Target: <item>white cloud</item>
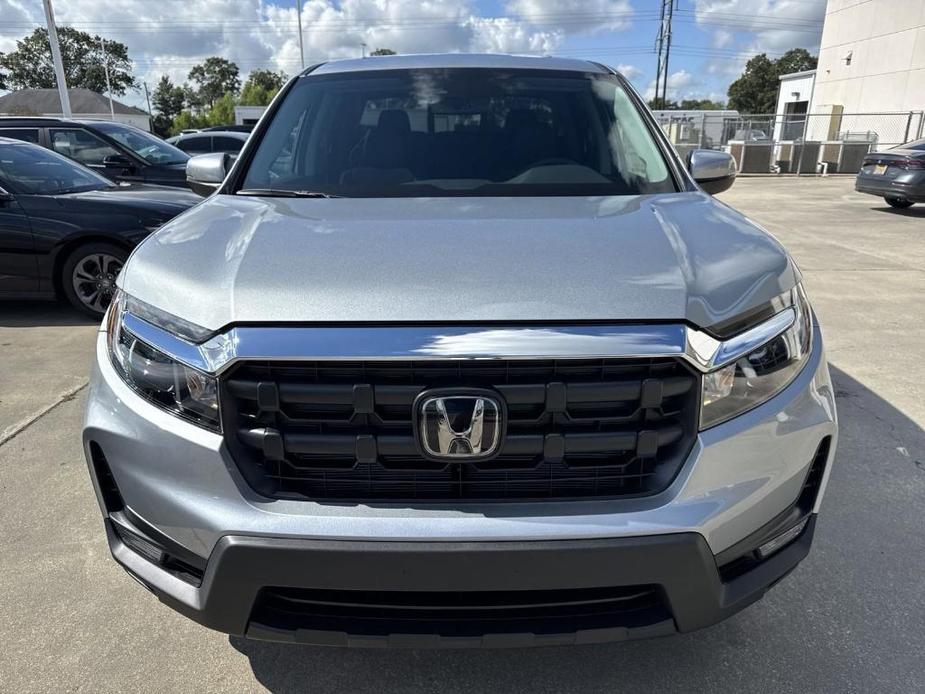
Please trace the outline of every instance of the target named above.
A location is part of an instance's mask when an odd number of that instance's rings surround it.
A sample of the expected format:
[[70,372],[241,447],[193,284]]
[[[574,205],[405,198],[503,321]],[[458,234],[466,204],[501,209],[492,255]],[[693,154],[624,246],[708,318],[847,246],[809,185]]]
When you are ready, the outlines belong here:
[[[505,16],[493,17],[480,14],[475,0],[303,0],[302,26],[306,64],[343,57],[359,57],[364,43],[368,50],[388,47],[401,53],[472,52],[553,53],[572,35],[624,30],[630,26],[634,11],[629,0],[504,0],[498,4]],[[136,77],[152,86],[164,73],[176,82],[184,82],[190,69],[208,56],[219,55],[237,63],[244,78],[252,69],[269,68],[292,74],[300,69],[296,11],[292,0],[277,5],[267,0],[186,0],[175,2],[152,0],[69,0],[55,4],[57,22],[125,43],[134,62]],[[0,0],[0,52],[14,49],[16,40],[45,24],[42,4],[36,0]],[[128,103],[143,105],[141,91],[121,98]],[[620,66],[629,79],[643,74],[635,66]]]
[[615,69],[628,80],[633,81],[645,74],[643,70],[636,66],[628,64],[618,64]]
[[[703,86],[701,80],[691,73],[683,69],[669,75],[667,84],[666,97],[668,101],[678,101],[689,98],[700,98],[700,92]],[[650,101],[655,95],[655,83],[653,79],[649,84],[645,92],[645,98]]]
[[[56,5],[56,22],[126,43],[135,65],[136,77],[152,86],[163,73],[178,82],[185,81],[190,68],[210,55],[219,55],[238,63],[243,77],[256,68],[271,68],[292,74],[300,69],[297,17],[293,2],[281,7],[264,0],[185,0],[179,13],[177,3],[151,0],[69,0]],[[487,17],[477,14],[473,0],[304,0],[302,22],[306,65],[330,59],[360,56],[363,44],[370,50],[387,47],[402,53],[487,51],[553,53],[569,34],[585,29],[565,23],[563,27],[533,25],[544,3],[532,0],[523,7],[533,13],[530,21],[509,17]],[[40,2],[24,0],[0,0],[0,50],[13,50],[16,41],[45,23]],[[606,6],[625,10],[626,0],[593,3],[596,8]],[[140,92],[122,99],[137,104],[144,100]]]
[[508,13],[515,14],[531,25],[556,28],[571,33],[594,33],[602,31],[619,31],[628,29],[634,12],[629,0],[508,0],[504,6]]
[[711,43],[712,47],[721,49],[730,46],[734,41],[734,35],[732,32],[722,29],[714,31]]
[[[713,31],[712,42],[713,48],[728,51],[728,57],[718,57],[708,62],[707,69],[709,73],[733,76],[740,74],[750,56],[759,53],[766,53],[773,58],[794,47],[804,47],[814,52],[818,49],[827,0],[695,0],[696,22],[703,28]],[[737,43],[737,50],[733,53],[732,46]]]

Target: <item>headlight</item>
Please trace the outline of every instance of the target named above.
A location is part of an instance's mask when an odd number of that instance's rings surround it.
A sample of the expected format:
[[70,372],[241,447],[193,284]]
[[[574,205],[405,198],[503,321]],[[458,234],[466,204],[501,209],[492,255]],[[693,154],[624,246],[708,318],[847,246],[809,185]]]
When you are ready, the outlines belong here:
[[790,326],[745,355],[731,363],[704,375],[703,379],[701,417],[701,429],[716,425],[755,407],[770,399],[786,387],[800,372],[810,354],[812,333],[811,312],[802,287],[796,287],[792,307],[795,317]]
[[127,384],[140,395],[154,404],[178,416],[211,430],[220,431],[217,381],[213,376],[180,363],[152,345],[141,340],[124,326],[126,296],[120,292],[113,300],[107,320],[108,345],[111,360],[114,367]]

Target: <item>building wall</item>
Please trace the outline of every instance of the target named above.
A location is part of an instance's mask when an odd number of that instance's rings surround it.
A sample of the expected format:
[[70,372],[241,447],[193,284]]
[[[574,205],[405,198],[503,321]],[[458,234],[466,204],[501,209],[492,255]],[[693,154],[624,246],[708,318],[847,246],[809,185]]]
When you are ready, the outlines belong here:
[[234,110],[235,114],[235,124],[240,125],[251,125],[256,123],[267,109],[267,106],[236,106]]
[[[828,0],[811,113],[818,113],[832,106],[843,106],[846,113],[925,110],[925,0]],[[851,54],[850,64],[845,58]]]
[[[814,90],[814,83],[815,75],[811,70],[806,73],[796,73],[792,75],[786,75],[781,77],[776,109],[775,113],[777,117],[774,127],[773,136],[775,140],[788,139],[796,139],[793,135],[792,128],[785,128],[785,122],[788,111],[788,105],[805,102],[809,102]],[[798,137],[802,137],[801,131]]]

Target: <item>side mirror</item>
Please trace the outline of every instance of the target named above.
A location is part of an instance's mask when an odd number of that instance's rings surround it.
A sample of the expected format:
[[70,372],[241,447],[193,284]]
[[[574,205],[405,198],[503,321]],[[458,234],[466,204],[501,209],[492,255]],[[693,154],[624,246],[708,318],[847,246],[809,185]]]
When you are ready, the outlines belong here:
[[129,158],[120,154],[105,156],[102,163],[105,168],[120,168],[125,169],[133,167],[133,164]]
[[192,157],[187,161],[186,176],[188,185],[195,192],[203,196],[208,196],[220,186],[230,168],[231,159],[226,152],[213,152]]
[[704,191],[712,195],[728,190],[733,185],[736,175],[736,165],[735,160],[730,154],[715,150],[695,149],[688,154],[688,169],[691,175]]

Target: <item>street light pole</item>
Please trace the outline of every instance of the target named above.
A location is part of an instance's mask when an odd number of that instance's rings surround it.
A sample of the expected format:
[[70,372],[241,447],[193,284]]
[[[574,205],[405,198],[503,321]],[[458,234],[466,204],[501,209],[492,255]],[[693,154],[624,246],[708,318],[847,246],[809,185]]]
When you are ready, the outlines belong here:
[[68,118],[72,117],[69,97],[58,39],[51,0],[43,0],[50,46],[63,117]]
[[101,49],[105,73],[110,112],[112,121],[115,121],[111,86],[108,62],[108,56],[107,56],[102,36],[100,36],[100,47]]
[[146,82],[143,80],[142,84],[146,101],[148,114],[149,118],[149,130],[153,130],[152,119],[151,105],[150,101],[148,88]]
[[299,45],[301,65],[303,71],[305,68],[304,50],[303,41],[303,35],[301,19],[302,4],[302,0],[296,0],[297,8],[298,29],[299,37]]

